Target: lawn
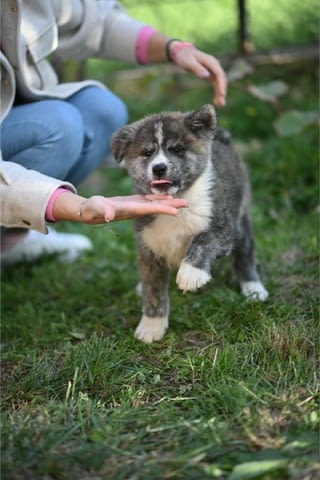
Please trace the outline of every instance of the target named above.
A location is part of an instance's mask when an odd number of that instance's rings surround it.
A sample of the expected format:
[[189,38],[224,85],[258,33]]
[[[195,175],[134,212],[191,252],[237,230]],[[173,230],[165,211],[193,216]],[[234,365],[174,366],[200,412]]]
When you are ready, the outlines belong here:
[[[318,478],[319,413],[318,404],[319,305],[318,260],[318,126],[312,113],[318,110],[318,76],[314,63],[260,66],[249,75],[230,83],[227,107],[218,111],[219,123],[232,131],[237,149],[243,156],[250,170],[253,190],[253,214],[259,270],[271,297],[263,304],[245,301],[239,292],[229,259],[221,259],[214,268],[212,281],[199,292],[183,295],[176,288],[173,275],[171,285],[171,326],[163,341],[146,346],[132,337],[140,316],[141,302],[134,292],[137,278],[131,222],[115,223],[105,227],[64,224],[56,228],[88,234],[95,248],[75,263],[61,264],[51,257],[31,265],[24,264],[2,271],[2,322],[2,478],[10,480],[161,480],[165,479],[230,480],[313,480]],[[162,110],[189,110],[211,101],[212,93],[209,87],[196,79],[176,73],[168,77],[161,68],[132,80],[117,76],[109,86],[126,100],[132,121],[144,114]],[[80,188],[82,193],[127,194],[132,188],[124,170],[102,168]],[[313,2],[306,2],[301,7],[304,13]]]

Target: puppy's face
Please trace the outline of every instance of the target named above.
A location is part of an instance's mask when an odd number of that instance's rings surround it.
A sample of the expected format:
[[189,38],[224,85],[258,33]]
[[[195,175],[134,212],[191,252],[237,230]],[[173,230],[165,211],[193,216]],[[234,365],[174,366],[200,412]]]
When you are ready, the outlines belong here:
[[115,157],[119,162],[124,162],[138,192],[144,194],[167,194],[174,195],[189,188],[205,168],[210,157],[211,146],[216,120],[214,109],[211,105],[206,105],[195,111],[187,114],[177,113],[164,113],[152,115],[134,123],[124,127],[113,135],[112,144],[112,150]]

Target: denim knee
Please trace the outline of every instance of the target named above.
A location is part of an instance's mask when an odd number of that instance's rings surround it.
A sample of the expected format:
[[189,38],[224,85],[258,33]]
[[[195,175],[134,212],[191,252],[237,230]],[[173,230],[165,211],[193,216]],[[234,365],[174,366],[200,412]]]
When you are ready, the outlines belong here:
[[123,126],[128,122],[128,112],[127,107],[123,101],[119,97],[115,95],[108,91],[108,95],[104,95],[103,99],[100,103],[100,109],[99,113],[103,116],[110,129],[114,132]]
[[78,108],[82,115],[84,123],[89,129],[96,129],[104,128],[106,135],[111,137],[112,133],[127,123],[128,119],[128,112],[125,103],[116,95],[109,90],[94,86],[87,87],[70,97],[68,101]]
[[68,172],[78,160],[83,146],[84,132],[82,117],[76,108],[66,102],[58,100],[43,100],[14,107],[2,124],[1,132],[2,136],[1,144],[3,151],[3,158],[20,164],[25,167],[53,177],[65,180]]
[[51,100],[48,110],[48,116],[50,116],[50,123],[48,127],[51,131],[50,139],[52,143],[53,151],[52,153],[58,163],[63,163],[63,167],[59,167],[63,170],[64,180],[67,173],[79,159],[83,147],[84,137],[84,128],[82,116],[78,110],[67,102],[56,100]]
[[113,133],[127,122],[128,117],[127,108],[121,99],[107,89],[91,86],[93,87],[87,87],[70,97],[67,101],[78,109],[82,117],[84,128],[84,142],[82,151],[77,164],[69,172],[67,179],[76,185],[82,182],[102,161],[107,156],[110,151],[111,138]]

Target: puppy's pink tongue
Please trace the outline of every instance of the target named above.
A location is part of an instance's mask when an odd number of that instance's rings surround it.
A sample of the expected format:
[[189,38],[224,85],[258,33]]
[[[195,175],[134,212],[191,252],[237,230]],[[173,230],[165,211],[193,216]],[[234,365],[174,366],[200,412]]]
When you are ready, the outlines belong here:
[[163,179],[157,179],[159,180],[154,180],[151,182],[151,186],[166,185],[170,185],[173,183],[169,180]]

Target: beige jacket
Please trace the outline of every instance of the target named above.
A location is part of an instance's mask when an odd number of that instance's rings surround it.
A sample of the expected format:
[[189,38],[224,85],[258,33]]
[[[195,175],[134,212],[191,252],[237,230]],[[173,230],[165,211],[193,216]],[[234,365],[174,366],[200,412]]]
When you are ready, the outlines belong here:
[[[118,2],[114,0],[5,0],[1,2],[1,94],[0,117],[2,121],[12,108],[16,91],[29,102],[45,98],[66,98],[88,85],[97,85],[107,88],[98,82],[90,81],[59,84],[56,73],[46,58],[53,53],[62,58],[82,59],[92,57],[135,62],[135,48],[137,36],[144,24],[128,16]],[[10,227],[25,227],[46,232],[44,214],[47,203],[53,191],[66,183],[51,178],[0,159],[0,224]]]

